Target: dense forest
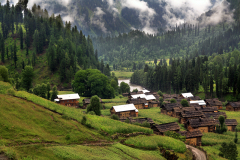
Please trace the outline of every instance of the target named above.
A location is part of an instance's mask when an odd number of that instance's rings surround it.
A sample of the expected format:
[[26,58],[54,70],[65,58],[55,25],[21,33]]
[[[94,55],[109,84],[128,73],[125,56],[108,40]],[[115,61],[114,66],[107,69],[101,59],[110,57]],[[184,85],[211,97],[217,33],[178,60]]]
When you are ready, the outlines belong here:
[[[230,52],[237,48],[240,40],[238,34],[239,36],[239,6],[239,2],[231,0],[231,9],[235,9],[234,17],[238,22],[230,23],[223,21],[217,25],[212,25],[202,26],[198,23],[194,24],[184,23],[186,24],[177,25],[173,27],[169,30],[160,34],[154,35],[148,34],[139,30],[133,30],[128,33],[121,33],[117,36],[112,36],[92,38],[94,46],[98,51],[100,58],[112,65],[114,69],[129,68],[135,68],[133,61],[137,64],[143,61],[153,61],[156,59],[168,59],[171,57],[183,57],[181,58],[188,57],[192,58],[201,55],[205,55],[209,56],[215,53],[221,54],[224,52]],[[204,14],[209,15],[209,12]]]

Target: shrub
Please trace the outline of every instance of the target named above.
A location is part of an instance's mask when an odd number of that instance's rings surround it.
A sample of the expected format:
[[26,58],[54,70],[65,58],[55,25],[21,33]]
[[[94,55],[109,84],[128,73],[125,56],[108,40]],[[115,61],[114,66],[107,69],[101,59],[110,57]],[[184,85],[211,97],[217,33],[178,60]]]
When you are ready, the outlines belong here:
[[100,116],[101,114],[101,105],[99,99],[100,98],[96,95],[92,97],[91,98],[90,103],[87,108],[87,113],[89,113],[91,111],[95,112],[95,114]]
[[121,98],[125,98],[121,95],[119,95],[120,100]]
[[5,153],[6,156],[11,160],[17,159],[16,158],[16,154],[13,150],[9,149],[7,149]]
[[174,99],[171,99],[170,102],[171,103],[175,103],[178,102]]
[[161,97],[159,98],[160,106],[164,105],[163,104],[164,99]]
[[83,116],[82,121],[81,119],[81,124],[86,125],[87,120],[86,116]]
[[238,131],[236,127],[235,132],[234,144],[235,143],[239,142],[238,141]]
[[165,134],[163,135],[174,138],[175,139],[177,139],[183,142],[187,141],[186,140],[186,137],[185,136],[181,136],[181,135],[173,131],[168,131],[163,133]]
[[160,90],[157,92],[159,96],[163,96],[163,94]]
[[219,150],[220,150],[219,156],[223,157],[230,160],[236,160],[238,155],[237,147],[236,144],[235,144],[232,142],[231,141],[228,145],[226,142],[223,142]]
[[182,99],[181,101],[181,105],[184,107],[189,107],[188,101],[186,99]]
[[220,127],[218,124],[216,127],[216,133],[223,134],[221,133],[227,132],[227,126],[225,124],[225,117],[221,115],[220,117],[219,115],[219,119]]
[[144,127],[151,128],[150,124],[146,121],[142,123],[141,126]]
[[7,90],[7,94],[14,96],[15,96],[15,90],[11,88]]
[[130,120],[127,118],[125,121],[125,123],[130,123]]
[[119,120],[119,117],[117,115],[113,114],[112,116],[111,114],[111,119],[118,120]]
[[138,92],[138,89],[135,89],[131,92]]
[[70,140],[70,135],[68,133],[65,138],[66,140]]
[[94,111],[90,111],[90,112],[87,113],[91,115],[96,115]]

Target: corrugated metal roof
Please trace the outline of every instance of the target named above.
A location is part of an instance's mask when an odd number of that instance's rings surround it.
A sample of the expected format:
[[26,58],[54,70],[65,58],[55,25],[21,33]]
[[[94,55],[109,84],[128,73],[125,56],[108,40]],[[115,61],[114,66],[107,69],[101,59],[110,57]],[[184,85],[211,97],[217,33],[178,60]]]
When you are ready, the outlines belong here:
[[61,95],[57,95],[58,99],[65,100],[79,99],[80,99],[80,96],[76,93],[74,94],[69,94]]
[[190,104],[197,104],[202,105],[206,105],[205,101],[203,100],[200,100],[196,101],[190,101]]
[[54,99],[55,102],[59,102],[59,99]]
[[119,112],[128,111],[135,110],[136,111],[137,110],[135,106],[133,105],[135,104],[124,104],[126,105],[113,106],[113,107],[115,111],[115,112]]
[[144,94],[148,92],[151,92],[145,89],[141,91],[144,93]]
[[136,95],[131,95],[133,99],[136,99],[140,97],[141,98],[145,98],[147,100],[155,100],[156,99],[154,95],[148,95],[142,94],[138,94]]
[[185,98],[194,97],[192,93],[188,92],[190,93],[182,93],[182,96]]

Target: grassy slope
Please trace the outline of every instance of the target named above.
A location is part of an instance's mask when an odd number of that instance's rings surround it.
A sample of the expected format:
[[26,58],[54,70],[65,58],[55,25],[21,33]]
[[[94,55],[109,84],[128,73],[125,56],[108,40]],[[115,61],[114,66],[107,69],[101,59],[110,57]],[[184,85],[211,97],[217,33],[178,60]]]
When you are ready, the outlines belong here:
[[111,71],[116,74],[115,75],[115,76],[120,79],[130,79],[133,73],[134,72],[130,72],[118,71]]

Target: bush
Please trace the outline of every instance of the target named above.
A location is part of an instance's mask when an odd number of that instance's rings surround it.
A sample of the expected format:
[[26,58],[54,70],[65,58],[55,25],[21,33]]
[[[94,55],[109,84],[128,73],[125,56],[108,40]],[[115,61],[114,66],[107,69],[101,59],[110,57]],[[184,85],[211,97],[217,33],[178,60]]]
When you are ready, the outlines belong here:
[[141,126],[144,127],[151,128],[150,124],[146,121],[142,123]]
[[9,149],[7,149],[5,153],[6,156],[11,160],[15,160],[16,158],[16,154],[13,150]]
[[225,117],[221,115],[222,116],[219,116],[218,120],[219,118],[220,127],[218,124],[216,127],[216,133],[223,134],[221,133],[227,132],[227,126],[225,124]]
[[100,98],[96,95],[92,97],[91,98],[90,103],[87,108],[87,113],[89,113],[91,111],[95,112],[95,114],[100,116],[101,114],[101,105],[99,99]]
[[111,114],[111,119],[118,120],[119,120],[119,117],[117,115],[113,114],[112,116]]
[[130,120],[127,118],[125,121],[125,123],[130,123]]
[[238,131],[236,127],[235,130],[235,134],[234,143],[237,143],[238,141]]
[[186,99],[182,99],[181,101],[181,105],[184,107],[189,107],[188,101]]
[[174,138],[175,139],[177,139],[183,142],[187,141],[186,140],[186,137],[185,136],[181,136],[181,135],[173,131],[168,131],[163,133],[165,134],[163,135]]
[[135,89],[131,92],[138,92],[138,89]]
[[96,115],[94,111],[90,111],[90,112],[87,113],[91,115]]
[[159,96],[163,96],[163,94],[160,90],[157,92]]
[[68,133],[65,138],[66,140],[70,140],[70,135]]
[[170,102],[171,103],[175,103],[178,102],[174,99],[171,99]]
[[15,90],[11,88],[12,89],[8,89],[7,92],[7,94],[14,96],[15,96]]
[[81,119],[81,124],[86,125],[87,120],[86,116],[83,116],[82,121]]
[[219,156],[223,157],[230,160],[236,160],[238,155],[237,147],[236,144],[235,144],[232,142],[231,142],[228,144],[224,142],[223,142],[219,150],[220,150]]

